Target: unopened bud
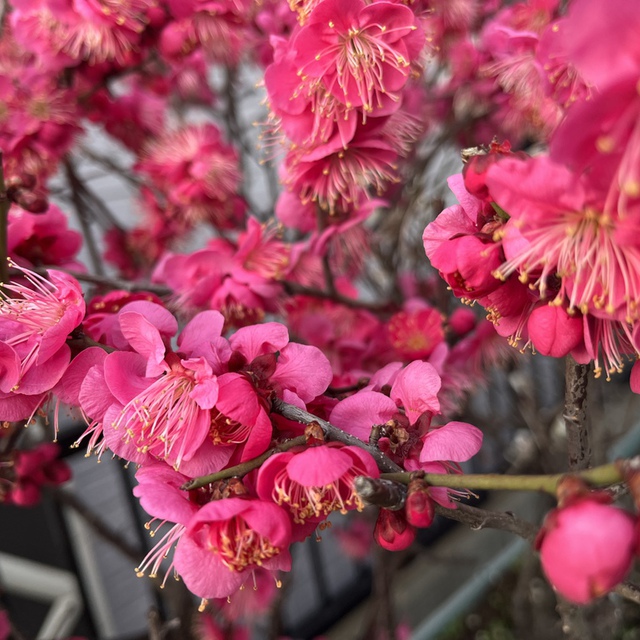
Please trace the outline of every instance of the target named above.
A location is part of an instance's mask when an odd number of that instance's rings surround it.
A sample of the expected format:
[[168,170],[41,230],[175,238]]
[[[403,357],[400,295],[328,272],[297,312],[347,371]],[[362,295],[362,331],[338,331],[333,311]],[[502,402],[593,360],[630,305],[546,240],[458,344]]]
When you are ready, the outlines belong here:
[[549,513],[536,541],[536,545],[539,549],[542,566],[549,581],[564,597],[578,604],[585,604],[609,591],[622,581],[632,566],[637,540],[636,520],[630,513],[602,502],[600,493],[592,496],[573,497],[570,503]]
[[387,509],[381,508],[376,523],[374,531],[374,537],[378,544],[385,549],[392,551],[397,551],[405,549],[409,547],[415,539],[416,535],[416,531],[414,527],[408,523],[404,514],[402,511],[391,511]]
[[36,214],[41,213],[45,213],[49,207],[49,202],[45,196],[36,192],[22,188],[8,189],[8,197],[26,211]]
[[408,487],[408,493],[405,504],[407,521],[415,527],[422,528],[428,528],[433,522],[435,511],[434,504],[429,492],[429,486],[424,480],[418,479],[410,480]]

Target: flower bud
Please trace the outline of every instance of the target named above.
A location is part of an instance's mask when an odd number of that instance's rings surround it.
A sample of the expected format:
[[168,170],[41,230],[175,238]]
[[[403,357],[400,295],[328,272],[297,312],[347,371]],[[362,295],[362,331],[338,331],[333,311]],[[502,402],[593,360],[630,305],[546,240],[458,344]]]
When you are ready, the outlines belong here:
[[407,520],[412,526],[420,528],[427,528],[432,524],[435,514],[434,503],[429,494],[429,486],[424,480],[418,479],[410,480],[408,487],[408,492],[405,504],[406,514]]
[[549,513],[536,541],[536,545],[539,549],[543,569],[550,583],[564,597],[578,604],[584,604],[608,592],[624,579],[631,567],[636,546],[636,521],[630,513],[604,503],[598,499],[585,496]]
[[374,531],[374,538],[381,547],[390,551],[398,551],[408,548],[412,543],[416,536],[415,528],[408,523],[404,514],[402,511],[392,511],[387,509],[381,508],[376,523]]

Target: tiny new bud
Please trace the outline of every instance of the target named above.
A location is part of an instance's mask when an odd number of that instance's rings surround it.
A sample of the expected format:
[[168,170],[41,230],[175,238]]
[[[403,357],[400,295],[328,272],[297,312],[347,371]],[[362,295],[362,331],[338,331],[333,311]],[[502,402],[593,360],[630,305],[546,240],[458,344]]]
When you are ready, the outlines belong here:
[[409,547],[415,539],[416,535],[416,531],[414,527],[408,523],[402,511],[391,511],[387,509],[381,508],[376,523],[374,531],[374,538],[379,545],[385,549],[392,551],[397,551],[405,549]]
[[49,207],[48,199],[44,196],[35,192],[21,188],[16,188],[8,193],[11,200],[12,200],[22,208],[27,211],[34,214],[45,213]]
[[429,486],[424,480],[418,479],[413,479],[408,486],[408,493],[405,504],[407,521],[415,527],[422,528],[428,528],[433,522],[435,512],[434,503],[429,494]]

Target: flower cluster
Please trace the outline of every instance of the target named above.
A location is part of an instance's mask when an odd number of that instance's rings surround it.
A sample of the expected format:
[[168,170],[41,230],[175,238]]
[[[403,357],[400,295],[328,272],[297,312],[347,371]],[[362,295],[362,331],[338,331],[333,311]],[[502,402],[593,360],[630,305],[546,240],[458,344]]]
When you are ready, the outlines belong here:
[[389,182],[397,179],[396,166],[398,158],[409,142],[415,139],[420,129],[419,122],[404,99],[413,72],[417,70],[425,43],[425,36],[420,23],[411,9],[403,4],[383,1],[367,3],[361,0],[324,0],[299,13],[301,23],[290,35],[275,42],[274,61],[265,71],[265,83],[274,122],[290,145],[284,164],[283,184],[304,203],[313,202],[331,214],[348,213],[358,206],[369,189],[381,195]]

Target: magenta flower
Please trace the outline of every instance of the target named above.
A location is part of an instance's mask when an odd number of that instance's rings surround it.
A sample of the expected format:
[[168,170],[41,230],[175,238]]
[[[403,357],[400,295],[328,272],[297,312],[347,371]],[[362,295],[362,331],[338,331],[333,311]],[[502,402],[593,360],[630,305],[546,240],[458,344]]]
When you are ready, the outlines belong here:
[[137,44],[146,22],[146,13],[155,3],[150,0],[102,0],[98,3],[87,0],[65,0],[53,3],[42,0],[33,0],[22,4],[10,17],[18,41],[27,49],[39,53],[45,60],[59,56],[70,66],[86,60],[93,64],[109,60],[124,63],[128,55]]
[[33,506],[40,501],[42,487],[46,485],[59,485],[71,479],[71,471],[65,462],[59,459],[60,447],[53,443],[44,443],[31,450],[16,450],[11,453],[8,461],[3,460],[0,466],[0,502],[24,506]]
[[14,298],[3,293],[0,305],[0,419],[12,421],[30,417],[56,383],[60,380],[70,361],[70,350],[66,343],[68,336],[81,322],[84,315],[85,305],[79,283],[69,275],[53,270],[49,271],[49,280],[31,271],[21,268],[27,283],[11,283],[3,285],[4,289],[12,293]]
[[443,316],[439,311],[427,305],[416,306],[412,309],[404,310],[393,315],[389,320],[387,327],[390,342],[400,357],[409,360],[414,360],[422,358],[428,358],[436,348],[444,341]]
[[136,169],[150,178],[161,192],[165,193],[170,203],[180,208],[184,219],[189,224],[207,220],[217,225],[228,226],[238,212],[235,205],[241,177],[237,153],[232,147],[224,143],[219,129],[213,124],[188,125],[152,140],[144,150],[143,157]]
[[364,111],[377,115],[385,115],[399,106],[400,92],[409,78],[410,66],[418,57],[425,42],[425,36],[412,11],[406,6],[390,2],[375,2],[367,6],[363,0],[324,0],[312,12],[306,24],[298,33],[293,42],[301,75],[321,79],[328,92],[349,107],[362,107]]
[[310,148],[293,148],[285,158],[283,183],[299,195],[303,202],[312,201],[331,213],[350,211],[354,205],[360,202],[362,196],[369,188],[379,195],[383,193],[388,183],[397,180],[397,163],[398,155],[394,132],[385,128],[385,118],[370,120],[364,125],[359,123],[352,138],[345,147],[339,136],[335,136],[325,144]]
[[51,203],[46,212],[38,214],[32,214],[15,206],[10,209],[8,227],[8,250],[11,257],[17,262],[26,266],[57,265],[68,269],[83,270],[83,265],[75,259],[82,245],[82,235],[78,232],[67,228],[67,218],[61,210]]
[[344,514],[350,510],[361,510],[365,507],[353,487],[353,480],[360,475],[378,478],[379,472],[374,459],[361,449],[332,443],[309,448],[300,452],[291,451],[274,455],[259,469],[256,486],[258,494],[262,500],[271,500],[284,507],[291,513],[294,523],[302,524],[309,520],[318,522],[324,519],[333,511],[337,510]]
[[[104,380],[112,398],[102,420],[106,441],[111,451],[129,460],[144,462],[148,456],[165,461],[190,474],[196,475],[221,469],[227,462],[232,452],[229,447],[214,447],[209,438],[213,409],[218,398],[218,374],[222,372],[220,359],[216,357],[216,341],[220,340],[223,318],[218,312],[205,312],[197,316],[183,330],[178,341],[179,352],[173,352],[164,342],[176,329],[175,318],[163,308],[149,302],[133,302],[119,313],[120,328],[132,351],[117,351],[108,355],[104,362],[103,375],[98,371],[87,377],[82,390],[84,397],[95,405],[94,397],[104,397]],[[90,415],[90,406],[83,409]],[[98,413],[104,409],[97,406]]]
[[[201,492],[206,493],[206,490],[198,490],[193,498],[190,492],[181,491],[180,486],[189,479],[163,463],[151,462],[141,467],[136,473],[138,484],[133,490],[133,494],[140,499],[141,507],[154,518],[145,525],[148,530],[155,524],[154,537],[160,529],[162,534],[158,541],[135,570],[140,577],[148,571],[151,578],[156,576],[164,560],[180,538],[192,516],[196,514],[199,508],[198,498]],[[165,576],[170,575],[172,563],[167,569]],[[167,529],[161,528],[168,523],[174,523]],[[206,496],[201,502],[206,502]]]
[[288,548],[291,541],[291,526],[286,512],[280,507],[270,502],[241,498],[229,498],[211,502],[203,506],[191,519],[177,546],[173,564],[191,592],[203,598],[217,598],[229,596],[241,586],[254,568],[262,567],[273,571],[290,569],[291,560]]
[[[379,377],[375,380],[375,390],[365,389],[341,401],[335,406],[330,415],[330,422],[365,441],[368,441],[373,425],[389,423],[408,432],[412,431],[417,442],[417,423],[420,418],[430,421],[432,415],[439,413],[440,407],[437,396],[441,384],[441,380],[434,367],[428,363],[416,361],[399,371],[390,365],[385,368],[390,377],[386,380]],[[376,390],[386,385],[391,385],[390,397]]]

